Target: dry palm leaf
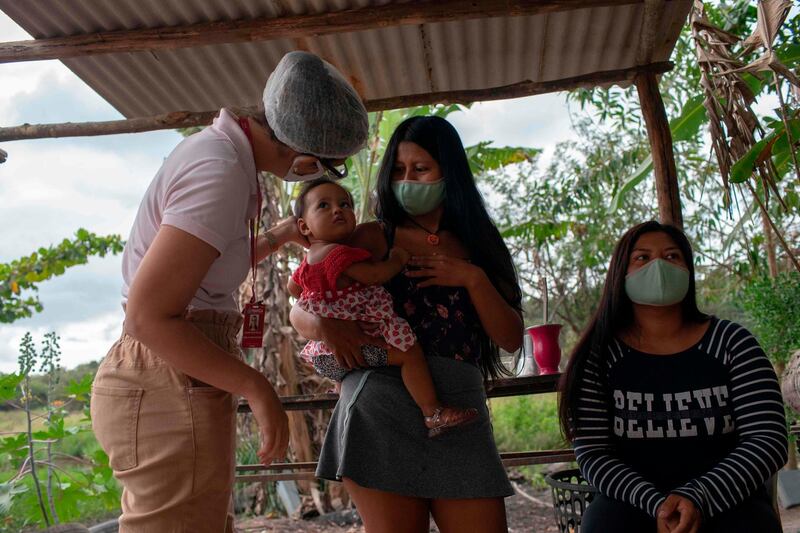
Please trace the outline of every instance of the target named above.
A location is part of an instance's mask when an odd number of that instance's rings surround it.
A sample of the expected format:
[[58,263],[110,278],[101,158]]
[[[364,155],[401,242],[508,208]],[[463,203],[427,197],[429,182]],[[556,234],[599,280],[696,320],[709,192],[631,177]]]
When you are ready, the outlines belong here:
[[[769,218],[768,208],[771,194],[786,210],[786,205],[777,186],[778,172],[771,158],[771,151],[776,142],[764,141],[765,132],[751,106],[755,99],[755,94],[743,76],[755,76],[760,85],[760,72],[771,71],[776,83],[782,110],[782,116],[789,146],[793,146],[786,110],[780,86],[780,79],[787,79],[795,91],[800,85],[800,79],[778,59],[772,45],[793,3],[786,0],[763,0],[758,3],[758,20],[753,33],[743,41],[733,34],[715,26],[707,17],[702,0],[695,0],[689,19],[701,73],[701,86],[704,93],[704,105],[708,113],[712,147],[718,162],[725,191],[725,205],[731,210],[731,171],[738,170],[735,182],[739,180],[741,161],[747,154],[753,170],[744,176],[747,187],[754,195],[763,194],[763,200],[756,198],[763,213]],[[800,265],[780,233],[778,238],[787,254],[800,271]],[[745,64],[743,59],[763,49],[761,56]],[[799,180],[800,172],[794,151],[790,148]],[[761,192],[750,181],[754,180],[760,185]],[[750,153],[758,143],[758,154]],[[778,232],[771,219],[770,225]]]
[[753,49],[760,47],[771,49],[779,29],[784,22],[793,4],[792,0],[763,0],[758,3],[758,18],[755,30],[744,42],[745,48],[744,53],[748,53]]

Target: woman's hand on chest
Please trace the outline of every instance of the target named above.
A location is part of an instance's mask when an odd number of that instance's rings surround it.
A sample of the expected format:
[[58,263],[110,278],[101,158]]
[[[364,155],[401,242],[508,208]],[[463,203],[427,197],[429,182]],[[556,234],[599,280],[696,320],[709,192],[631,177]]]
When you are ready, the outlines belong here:
[[421,288],[431,286],[464,287],[471,291],[478,286],[485,277],[484,270],[461,258],[437,254],[425,256],[413,256],[408,264],[412,269],[407,271],[405,275],[412,278],[425,278],[417,284]]
[[471,263],[467,258],[467,251],[454,235],[448,232],[441,232],[439,244],[434,246],[427,241],[426,235],[423,231],[410,228],[398,228],[395,243],[411,252],[412,257],[408,264],[410,268],[405,275],[412,278],[423,278],[417,285],[421,288],[436,285],[440,286],[472,288],[478,284],[484,274],[483,270]]

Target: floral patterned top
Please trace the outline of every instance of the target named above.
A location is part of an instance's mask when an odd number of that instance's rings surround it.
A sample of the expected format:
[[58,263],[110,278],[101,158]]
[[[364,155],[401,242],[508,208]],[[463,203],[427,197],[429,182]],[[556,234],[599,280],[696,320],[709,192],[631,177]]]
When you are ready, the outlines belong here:
[[[435,356],[451,358],[478,366],[481,353],[481,342],[485,334],[476,310],[466,289],[462,287],[433,286],[420,288],[416,285],[426,278],[410,278],[404,274],[409,269],[405,269],[389,281],[385,286],[393,298],[395,312],[409,323],[427,357]],[[393,246],[394,235],[385,230],[389,250]]]

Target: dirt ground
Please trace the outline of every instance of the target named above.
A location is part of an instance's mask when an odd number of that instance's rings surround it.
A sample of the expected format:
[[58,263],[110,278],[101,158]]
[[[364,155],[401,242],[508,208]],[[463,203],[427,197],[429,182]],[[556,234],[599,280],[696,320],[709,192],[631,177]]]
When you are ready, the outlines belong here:
[[[549,491],[533,491],[530,487],[520,488],[529,496],[543,503],[537,503],[519,493],[505,500],[508,517],[510,533],[558,533],[551,505],[551,496]],[[364,533],[363,525],[338,525],[318,519],[307,520],[277,519],[258,518],[237,521],[237,532],[242,533]],[[781,509],[781,517],[784,533],[800,533],[800,506],[787,510]],[[432,524],[430,532],[439,532]]]
[[794,507],[794,508],[787,510],[781,508],[781,520],[784,533],[800,533],[800,507]]
[[[551,496],[549,490],[543,491],[534,491],[529,487],[521,488],[528,497],[518,494],[506,499],[506,507],[508,516],[510,533],[525,533],[529,532],[544,533],[558,533],[551,505]],[[237,532],[242,533],[364,533],[364,528],[360,525],[339,525],[323,521],[319,518],[308,520],[252,518],[237,521]],[[432,524],[430,532],[438,532],[437,528]]]

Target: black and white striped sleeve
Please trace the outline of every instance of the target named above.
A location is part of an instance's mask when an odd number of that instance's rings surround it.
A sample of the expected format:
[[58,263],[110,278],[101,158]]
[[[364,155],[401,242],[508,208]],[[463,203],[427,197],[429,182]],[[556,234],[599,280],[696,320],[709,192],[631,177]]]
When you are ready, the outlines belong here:
[[725,351],[721,352],[730,375],[729,392],[737,441],[736,447],[714,467],[703,475],[672,491],[688,498],[708,517],[720,514],[740,503],[752,494],[786,463],[788,442],[783,402],[776,376],[772,366],[756,340],[744,327],[727,321],[725,334],[718,340]]
[[587,360],[585,370],[578,383],[579,390],[574,423],[576,437],[573,443],[577,461],[583,477],[603,494],[611,498],[623,501],[643,510],[654,517],[659,506],[665,499],[665,495],[657,490],[654,485],[617,457],[612,438],[612,418],[609,411],[610,396],[608,393],[607,370],[593,353]]

